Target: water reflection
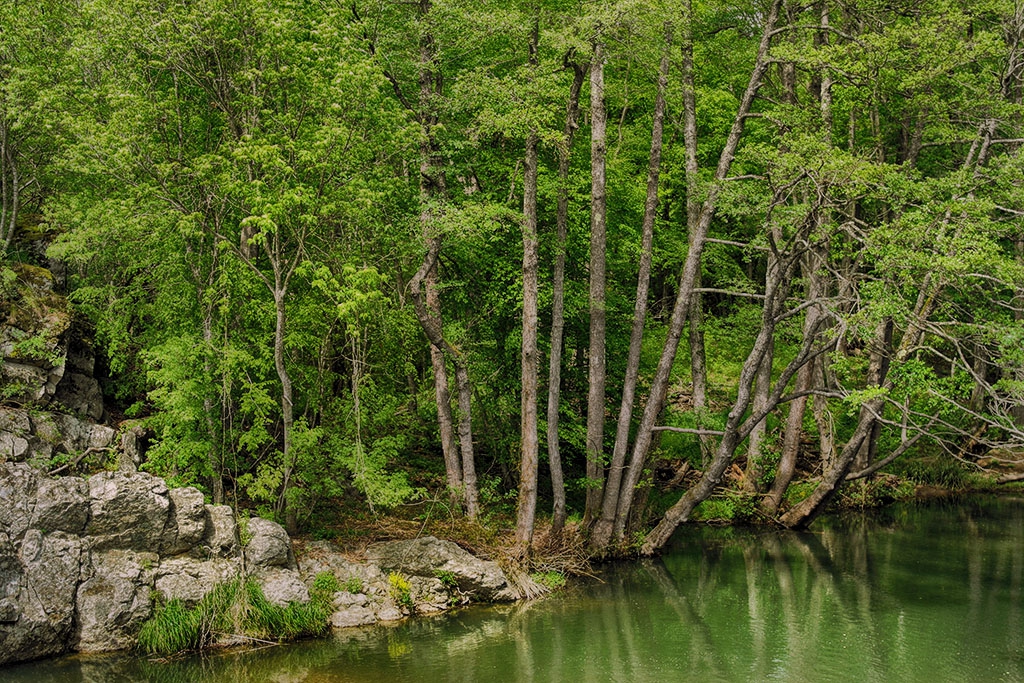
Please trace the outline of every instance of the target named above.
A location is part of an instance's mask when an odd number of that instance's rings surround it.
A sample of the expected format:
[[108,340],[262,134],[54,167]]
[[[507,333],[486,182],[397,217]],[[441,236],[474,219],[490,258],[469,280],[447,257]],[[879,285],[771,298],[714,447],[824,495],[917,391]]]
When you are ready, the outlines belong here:
[[222,653],[167,662],[121,657],[80,657],[0,671],[0,679],[15,681],[152,681],[163,683],[229,681],[287,682],[402,681],[658,681],[688,679],[719,681],[867,681],[1024,680],[1024,635],[1022,631],[1021,593],[1024,580],[1024,501],[1003,499],[887,510],[882,516],[844,517],[811,534],[714,528],[686,528],[664,559],[608,567],[601,579],[531,604],[475,609],[398,625],[349,630],[327,640],[241,653]]

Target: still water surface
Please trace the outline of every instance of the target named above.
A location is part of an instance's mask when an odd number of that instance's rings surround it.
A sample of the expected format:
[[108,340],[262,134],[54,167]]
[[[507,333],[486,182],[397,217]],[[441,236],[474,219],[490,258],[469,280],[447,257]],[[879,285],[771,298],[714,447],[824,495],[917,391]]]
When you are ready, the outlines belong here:
[[454,614],[344,632],[331,638],[243,653],[220,653],[165,662],[126,657],[76,657],[0,670],[0,682],[64,682],[151,681],[161,683],[265,682],[296,683],[451,681],[498,683],[508,681],[898,681],[1024,681],[1024,627],[1021,592],[1024,581],[1024,499],[993,498],[893,508],[875,516],[849,516],[825,521],[812,532],[802,534],[727,528],[684,528],[674,540],[673,550],[661,559],[614,566],[603,571],[599,581],[589,581],[527,605],[467,609]]

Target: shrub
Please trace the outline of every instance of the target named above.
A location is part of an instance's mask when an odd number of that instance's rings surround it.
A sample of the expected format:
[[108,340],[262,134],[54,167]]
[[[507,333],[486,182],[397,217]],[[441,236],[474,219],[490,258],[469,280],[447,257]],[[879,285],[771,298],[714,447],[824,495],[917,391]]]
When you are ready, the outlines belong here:
[[411,584],[408,579],[398,572],[391,572],[388,577],[389,589],[389,593],[398,605],[410,611],[414,611],[415,607],[411,592]]

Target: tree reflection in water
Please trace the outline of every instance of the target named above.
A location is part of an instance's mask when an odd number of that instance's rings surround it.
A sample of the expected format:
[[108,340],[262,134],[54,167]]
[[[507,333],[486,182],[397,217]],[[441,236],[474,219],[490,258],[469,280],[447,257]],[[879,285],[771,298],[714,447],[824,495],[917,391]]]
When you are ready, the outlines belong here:
[[587,581],[530,604],[479,608],[387,626],[347,630],[329,639],[250,652],[217,653],[162,662],[130,657],[79,657],[5,669],[0,677],[15,683],[119,681],[186,683],[262,681],[324,683],[359,681],[561,682],[701,680],[868,681],[1024,680],[1021,592],[1024,575],[1024,501],[1004,498],[889,509],[883,513],[828,520],[814,533],[699,527],[686,527],[664,558],[609,566],[598,581]]

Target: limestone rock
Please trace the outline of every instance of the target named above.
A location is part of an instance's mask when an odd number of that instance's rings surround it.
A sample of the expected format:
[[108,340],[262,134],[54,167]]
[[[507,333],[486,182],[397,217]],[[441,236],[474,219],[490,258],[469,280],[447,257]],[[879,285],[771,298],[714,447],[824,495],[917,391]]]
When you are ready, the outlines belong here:
[[251,566],[259,568],[270,567],[286,567],[292,569],[298,568],[291,548],[291,541],[284,529],[278,524],[272,521],[260,518],[250,518],[247,524],[247,530],[250,538],[244,549],[246,560]]
[[163,547],[163,555],[176,555],[186,552],[198,544],[203,538],[206,528],[206,510],[203,494],[197,489],[190,487],[170,489],[168,494],[171,502],[171,516],[173,523],[168,525],[165,536]]
[[290,602],[308,603],[310,598],[306,585],[300,580],[297,572],[277,567],[259,569],[252,575],[261,587],[265,596],[270,603],[282,607],[287,607]]
[[47,531],[61,531],[80,536],[84,531],[90,515],[89,486],[84,480],[72,477],[58,478],[44,477],[40,479],[36,494],[36,503],[30,524],[32,528]]
[[83,545],[79,539],[59,532],[44,536],[39,530],[31,529],[24,534],[19,552],[5,535],[0,533],[0,601],[3,614],[0,620],[0,664],[63,653],[69,648],[75,612],[75,592],[78,584]]
[[89,478],[91,515],[86,531],[92,537],[95,549],[125,549],[141,551],[152,551],[160,549],[170,517],[170,500],[166,483],[161,479],[145,473],[126,474],[118,472],[101,472]]
[[506,601],[514,599],[504,574],[495,562],[477,558],[453,543],[428,536],[416,539],[373,544],[367,550],[367,558],[376,563],[385,571],[399,571],[407,575],[433,578],[437,578],[438,572],[450,573],[461,591],[484,601]]
[[85,570],[90,576],[79,585],[75,606],[77,611],[77,648],[84,652],[97,652],[124,649],[131,646],[142,624],[152,613],[150,594],[153,585],[154,567],[159,558],[155,553],[141,553],[130,550],[112,550],[105,552],[93,552],[90,567]]
[[104,408],[102,392],[98,381],[91,376],[75,372],[67,372],[56,387],[53,398],[64,407],[77,415],[99,421],[102,417]]
[[335,610],[331,616],[331,625],[335,628],[341,628],[359,626],[374,623],[376,619],[376,615],[367,595],[360,593],[356,594],[340,591],[334,594],[333,606]]
[[241,562],[237,559],[216,558],[208,560],[199,560],[187,557],[179,557],[162,561],[155,572],[155,587],[167,600],[180,599],[188,606],[192,606],[200,600],[217,585],[237,579],[241,574]]
[[31,424],[27,411],[0,407],[0,461],[22,462],[29,457],[29,439],[31,435]]
[[204,549],[210,554],[220,557],[228,557],[236,554],[239,547],[239,540],[237,523],[233,511],[229,506],[221,505],[206,505],[206,519],[202,544]]
[[24,463],[2,463],[0,467],[0,532],[7,534],[12,542],[20,539],[29,528],[36,504],[36,494],[39,484],[39,473]]

